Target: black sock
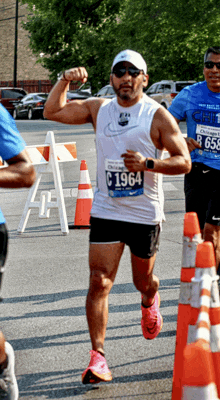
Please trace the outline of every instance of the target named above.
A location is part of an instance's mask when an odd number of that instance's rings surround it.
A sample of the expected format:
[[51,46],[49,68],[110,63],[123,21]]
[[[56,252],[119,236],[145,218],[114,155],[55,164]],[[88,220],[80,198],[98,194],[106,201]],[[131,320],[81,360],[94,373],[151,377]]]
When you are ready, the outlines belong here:
[[145,308],[150,308],[154,303],[154,302],[149,306],[144,305],[142,300],[142,306]]

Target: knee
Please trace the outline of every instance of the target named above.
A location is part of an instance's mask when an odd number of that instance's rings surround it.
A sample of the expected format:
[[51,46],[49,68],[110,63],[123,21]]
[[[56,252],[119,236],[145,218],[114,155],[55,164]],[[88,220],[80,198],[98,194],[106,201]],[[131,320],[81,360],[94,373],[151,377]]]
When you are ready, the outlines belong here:
[[208,223],[206,223],[204,227],[203,235],[203,239],[206,241],[209,241],[213,243],[214,247],[218,247],[219,243],[218,236],[219,238],[219,227]]
[[99,293],[104,294],[108,294],[110,291],[112,287],[113,283],[110,278],[105,272],[96,270],[93,270],[90,275],[90,293],[98,294]]

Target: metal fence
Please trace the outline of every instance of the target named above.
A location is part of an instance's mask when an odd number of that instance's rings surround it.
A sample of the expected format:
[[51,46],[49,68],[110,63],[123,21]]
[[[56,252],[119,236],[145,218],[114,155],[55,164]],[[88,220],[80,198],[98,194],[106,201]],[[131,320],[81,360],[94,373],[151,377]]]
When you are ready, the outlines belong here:
[[[51,80],[20,80],[22,81],[17,81],[17,86],[18,88],[22,88],[28,93],[35,93],[40,92],[49,93],[52,88],[54,84]],[[0,87],[13,87],[14,84],[13,81],[0,81]],[[71,83],[70,86],[70,90],[74,90],[78,88],[78,84],[76,83]]]

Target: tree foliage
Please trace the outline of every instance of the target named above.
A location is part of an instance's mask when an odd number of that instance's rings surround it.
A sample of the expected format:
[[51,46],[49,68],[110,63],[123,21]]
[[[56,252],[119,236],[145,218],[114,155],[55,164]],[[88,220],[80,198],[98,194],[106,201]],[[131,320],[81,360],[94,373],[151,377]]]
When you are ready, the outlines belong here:
[[50,71],[52,79],[56,79],[57,73],[64,69],[76,66],[84,66],[88,69],[89,79],[92,83],[93,90],[97,90],[109,81],[110,67],[114,56],[121,50],[128,48],[141,52],[149,66],[150,83],[163,79],[202,80],[203,58],[205,52],[208,47],[214,45],[220,45],[219,37],[220,25],[220,0],[210,0],[206,2],[199,0],[179,0],[175,2],[170,0],[83,0],[27,0],[20,0],[28,4],[33,13],[25,25],[30,35],[30,45],[35,54],[39,55],[39,61]]
[[178,0],[178,2],[173,2],[173,0],[157,0],[153,1],[145,0],[136,0],[135,2],[129,1],[125,10],[126,18],[122,23],[121,28],[125,36],[133,39],[126,42],[129,45],[142,53],[149,64],[149,73],[151,78],[154,82],[163,79],[187,79],[203,80],[203,57],[206,50],[209,46],[216,45],[220,45],[219,35],[220,21],[220,0],[209,0],[209,2],[205,2],[201,0]]
[[39,60],[51,73],[51,78],[55,80],[58,74],[61,70],[77,66],[85,66],[89,70],[89,75],[92,79],[94,87],[106,80],[107,70],[109,76],[109,65],[105,67],[105,58],[109,53],[109,58],[112,51],[112,45],[108,46],[108,37],[116,23],[117,16],[120,15],[120,0],[86,0],[82,1],[62,0],[22,0],[22,2],[28,4],[33,14],[23,26],[30,33],[30,45],[34,53],[39,56]]

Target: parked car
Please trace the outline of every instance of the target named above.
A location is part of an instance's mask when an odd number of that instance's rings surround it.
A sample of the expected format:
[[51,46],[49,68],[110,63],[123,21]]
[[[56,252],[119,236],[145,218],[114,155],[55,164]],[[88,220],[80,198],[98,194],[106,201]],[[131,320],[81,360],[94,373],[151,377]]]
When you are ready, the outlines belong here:
[[15,107],[15,103],[23,98],[28,93],[23,89],[19,88],[7,87],[0,87],[0,103],[9,111],[12,116],[14,108]]
[[43,118],[43,114],[44,106],[48,96],[48,93],[32,93],[28,94],[24,97],[16,104],[14,109],[13,112],[13,117],[14,119],[19,118],[27,118],[30,120],[36,117],[41,118]]
[[94,96],[97,97],[112,98],[116,96],[115,92],[112,86],[108,84],[108,85],[105,86],[98,91]]
[[185,87],[193,84],[197,82],[192,80],[188,81],[178,81],[166,80],[162,80],[162,81],[155,83],[148,88],[146,88],[145,93],[153,99],[162,105],[166,108],[167,108],[171,105],[172,101],[177,94]]
[[91,85],[90,82],[85,82],[87,83],[82,84],[79,88],[75,90],[71,90],[67,92],[67,102],[77,99],[86,99],[92,95],[91,89]]

